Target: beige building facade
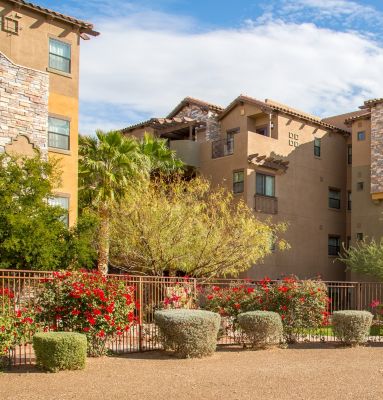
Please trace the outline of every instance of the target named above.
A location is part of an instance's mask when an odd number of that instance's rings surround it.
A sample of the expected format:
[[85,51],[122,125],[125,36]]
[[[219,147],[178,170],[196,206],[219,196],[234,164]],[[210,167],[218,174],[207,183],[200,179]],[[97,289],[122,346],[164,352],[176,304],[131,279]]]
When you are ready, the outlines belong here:
[[[350,279],[343,264],[336,259],[341,248],[364,237],[380,239],[383,234],[383,225],[379,222],[383,211],[382,204],[383,195],[382,160],[383,149],[374,152],[374,140],[380,143],[383,127],[383,102],[365,102],[364,109],[338,116],[322,119],[268,99],[264,101],[241,95],[225,108],[192,98],[185,98],[166,118],[156,118],[128,127],[122,132],[139,137],[146,131],[169,140],[169,145],[186,164],[195,168],[196,172],[210,179],[213,185],[221,185],[234,192],[235,197],[243,199],[260,219],[277,223],[282,222],[288,224],[288,229],[284,236],[292,248],[283,252],[276,250],[260,264],[255,266],[246,273],[245,277],[258,279],[267,276],[275,278],[290,274],[305,278],[321,276],[324,280],[341,280]],[[376,131],[371,134],[371,115],[382,117],[382,125],[375,121]]]
[[78,157],[78,119],[79,97],[79,62],[80,42],[98,34],[90,23],[79,20],[22,0],[0,0],[0,151],[24,155],[31,155],[37,152],[43,157],[57,160],[62,173],[62,181],[51,202],[68,209],[68,224],[73,225],[77,218],[77,200],[78,186],[77,179]]

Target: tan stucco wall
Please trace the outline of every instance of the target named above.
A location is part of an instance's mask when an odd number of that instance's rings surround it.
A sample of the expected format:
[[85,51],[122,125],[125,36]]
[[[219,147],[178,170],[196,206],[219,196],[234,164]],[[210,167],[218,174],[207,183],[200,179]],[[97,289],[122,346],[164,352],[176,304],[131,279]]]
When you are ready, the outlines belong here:
[[[76,222],[77,214],[77,197],[78,185],[77,181],[78,143],[78,99],[79,77],[79,49],[80,39],[75,27],[69,24],[50,19],[39,13],[23,8],[15,10],[10,2],[0,0],[0,17],[5,15],[14,17],[16,12],[21,29],[18,35],[10,34],[0,30],[0,50],[15,63],[49,73],[49,89],[48,112],[70,120],[70,151],[58,153],[49,149],[49,157],[60,157],[60,162],[63,173],[62,178],[62,185],[56,192],[70,196],[70,205],[69,220],[70,226]],[[49,37],[51,37],[71,44],[71,71],[69,75],[49,70]]]
[[[347,205],[346,178],[347,171],[346,162],[346,138],[338,133],[331,133],[311,124],[279,114],[272,117],[274,128],[271,132],[271,137],[265,137],[248,130],[248,116],[258,115],[256,125],[263,125],[269,122],[269,117],[252,105],[237,106],[221,120],[221,130],[223,137],[228,129],[240,127],[240,132],[234,136],[234,154],[216,159],[211,159],[211,143],[202,144],[201,166],[200,170],[201,174],[210,178],[214,184],[220,184],[232,191],[232,174],[234,170],[242,169],[246,170],[245,191],[243,195],[235,195],[245,199],[250,208],[254,208],[255,182],[255,170],[248,167],[247,156],[254,153],[281,158],[290,162],[286,174],[276,174],[276,196],[278,200],[278,214],[274,215],[256,213],[261,220],[270,219],[274,222],[285,222],[289,224],[289,228],[285,235],[286,240],[290,243],[291,249],[284,252],[277,251],[265,259],[263,264],[255,266],[245,276],[253,278],[260,278],[266,275],[276,278],[284,274],[294,273],[301,277],[311,277],[321,274],[324,279],[331,280],[345,279],[344,266],[333,258],[328,256],[328,234],[340,235],[342,241],[346,241],[346,209]],[[342,193],[342,206],[340,211],[328,209],[328,187],[339,188]],[[314,156],[314,137],[322,138],[320,159]],[[293,141],[298,141],[298,147],[289,146],[289,133],[293,133]]]

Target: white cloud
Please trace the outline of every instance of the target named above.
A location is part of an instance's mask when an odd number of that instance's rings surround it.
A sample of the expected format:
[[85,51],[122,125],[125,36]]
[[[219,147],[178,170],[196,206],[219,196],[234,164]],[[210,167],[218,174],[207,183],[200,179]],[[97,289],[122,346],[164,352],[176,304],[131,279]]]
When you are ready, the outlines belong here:
[[[261,99],[272,98],[304,110],[329,115],[353,110],[366,99],[382,95],[380,91],[383,86],[383,48],[371,39],[353,32],[340,32],[321,28],[309,23],[289,23],[269,18],[249,24],[240,29],[220,29],[196,33],[190,18],[147,12],[141,12],[129,16],[100,21],[95,24],[101,35],[82,45],[81,66],[81,98],[83,103],[102,108],[104,104],[120,106],[120,113],[110,121],[105,121],[105,126],[118,128],[137,121],[133,117],[141,114],[159,116],[166,114],[183,98],[188,95],[216,103],[226,105],[238,95],[244,93]],[[99,115],[95,115],[94,125],[88,112],[82,131],[88,133],[92,126],[101,128]],[[314,4],[318,0],[299,0]],[[328,0],[334,3],[342,3],[342,0]]]

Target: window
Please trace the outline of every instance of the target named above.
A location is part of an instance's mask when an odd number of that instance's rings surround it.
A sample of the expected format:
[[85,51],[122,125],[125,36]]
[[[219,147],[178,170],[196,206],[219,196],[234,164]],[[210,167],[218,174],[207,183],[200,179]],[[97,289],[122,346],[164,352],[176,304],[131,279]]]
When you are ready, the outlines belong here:
[[236,193],[242,193],[244,190],[244,172],[243,170],[241,171],[234,171],[233,174],[233,192]]
[[359,131],[357,134],[357,140],[360,141],[364,141],[365,139],[365,131]]
[[357,233],[356,235],[356,239],[359,241],[363,241],[364,236],[363,233]]
[[337,236],[330,235],[328,238],[328,255],[332,256],[336,256],[339,254],[340,250],[340,238],[341,237]]
[[69,197],[57,196],[55,196],[48,199],[48,204],[52,206],[60,207],[66,211],[62,218],[63,221],[68,227],[69,223]]
[[357,190],[359,191],[363,191],[364,189],[364,182],[357,182]]
[[234,135],[235,133],[231,131],[232,132],[227,132],[227,150],[229,154],[233,154],[234,150]]
[[350,211],[352,206],[352,202],[351,193],[353,192],[349,191],[348,190],[347,199],[347,210],[349,210]]
[[256,194],[264,196],[273,197],[275,196],[275,177],[259,173],[257,173],[256,176]]
[[56,70],[68,73],[72,72],[71,71],[71,48],[70,44],[65,43],[55,39],[49,39],[49,67]]
[[352,164],[352,145],[348,145],[347,154],[347,162],[348,164]]
[[267,136],[269,136],[269,131],[268,126],[264,126],[260,127],[256,127],[256,133],[260,135]]
[[316,157],[320,157],[321,155],[321,139],[319,138],[315,138],[314,141],[314,154]]
[[67,150],[69,150],[69,145],[70,123],[68,120],[61,119],[53,117],[48,117],[48,146],[53,148],[57,148]]
[[340,190],[336,189],[329,188],[328,197],[329,203],[329,207],[335,209],[340,209],[341,207],[341,194]]

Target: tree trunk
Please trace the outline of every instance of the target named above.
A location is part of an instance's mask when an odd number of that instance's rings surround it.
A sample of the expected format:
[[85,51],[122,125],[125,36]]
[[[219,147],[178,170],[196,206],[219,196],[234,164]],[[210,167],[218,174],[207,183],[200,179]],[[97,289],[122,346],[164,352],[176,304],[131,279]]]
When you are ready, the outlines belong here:
[[110,221],[110,216],[108,208],[106,204],[102,204],[99,209],[100,220],[100,225],[98,239],[98,271],[104,275],[107,275],[108,271],[109,257]]

